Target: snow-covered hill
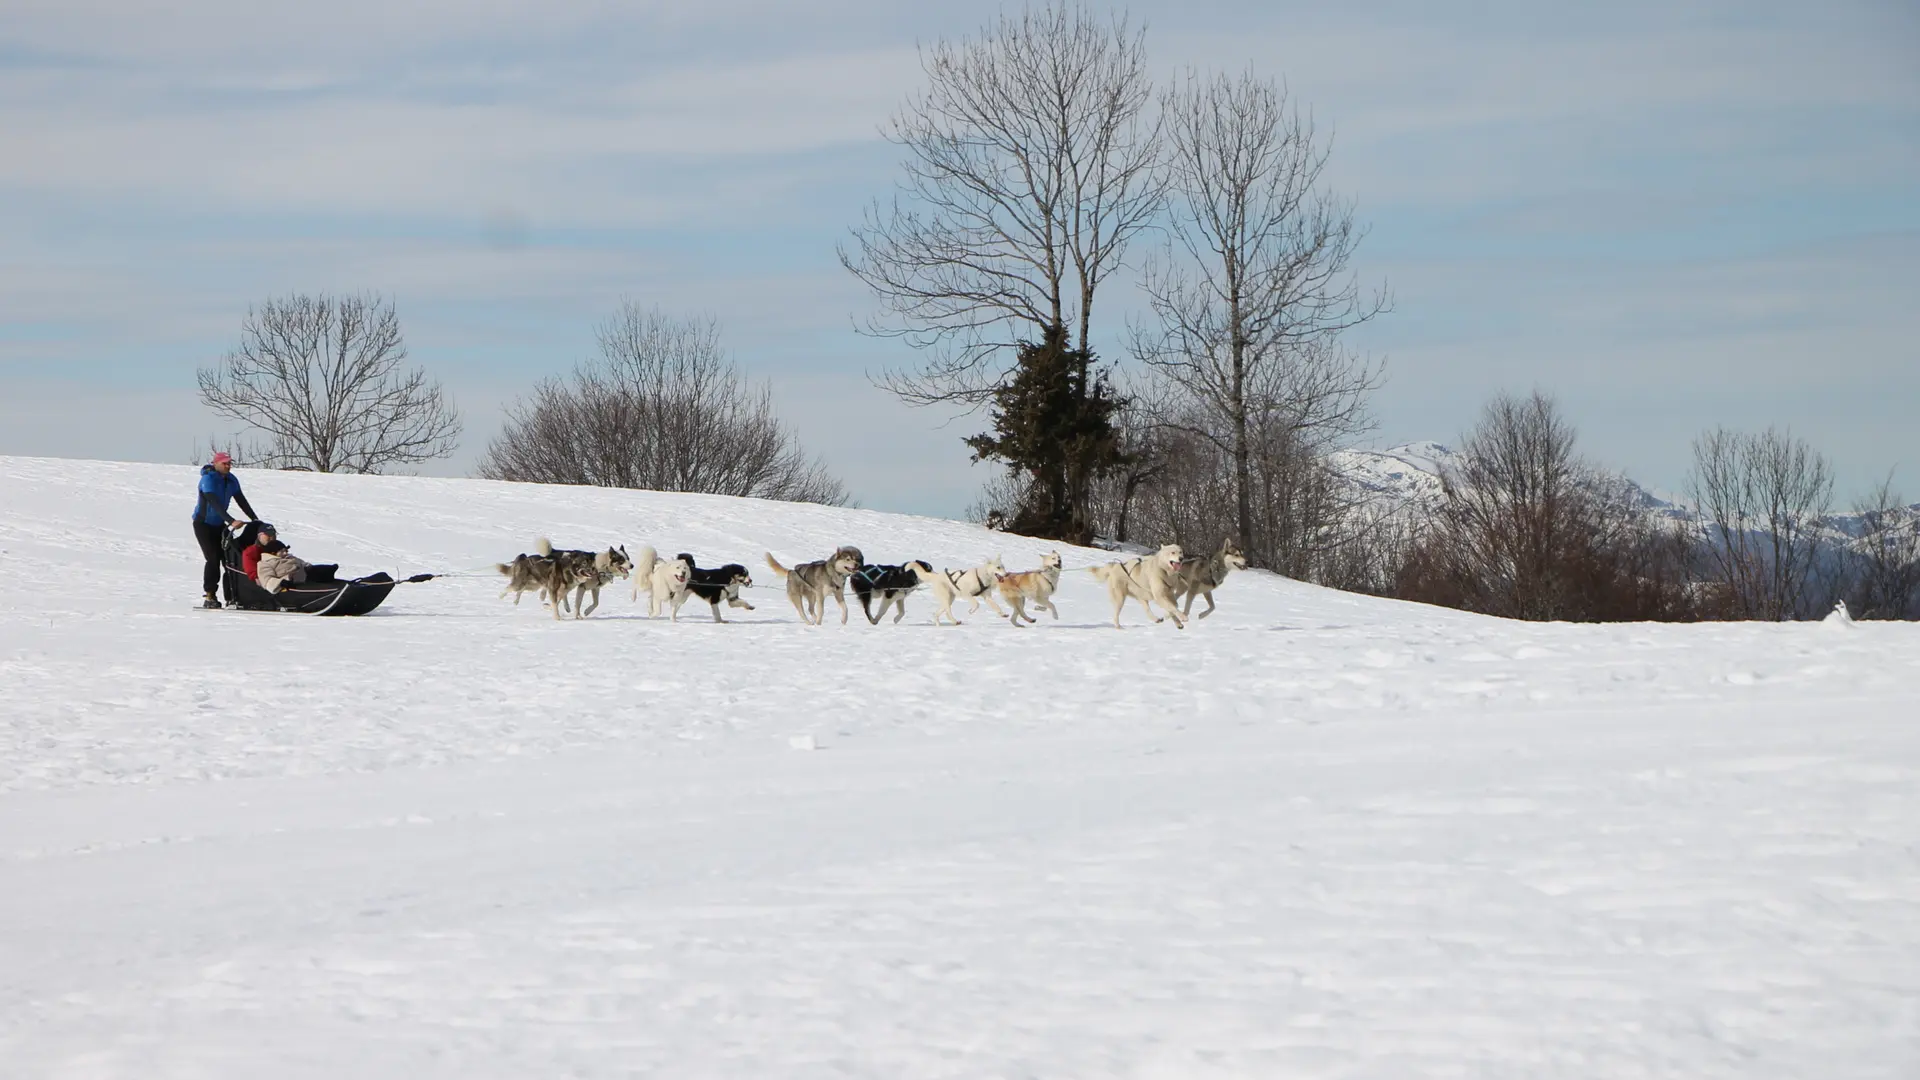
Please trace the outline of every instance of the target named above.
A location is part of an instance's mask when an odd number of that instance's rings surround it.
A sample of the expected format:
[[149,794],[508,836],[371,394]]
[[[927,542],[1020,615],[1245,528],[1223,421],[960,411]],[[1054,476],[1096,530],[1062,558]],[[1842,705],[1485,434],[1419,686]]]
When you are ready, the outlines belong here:
[[[711,561],[814,558],[850,541],[878,560],[968,565],[995,551],[1026,568],[1049,546],[940,520],[719,498],[432,479],[244,474],[251,499],[300,553],[357,568],[468,574],[405,587],[361,620],[197,612],[189,468],[0,457],[0,1073],[9,1077],[1048,1076],[1907,1076],[1920,1057],[1920,627],[1897,625],[1520,625],[1243,574],[1224,585],[1219,614],[1184,631],[1146,624],[1135,607],[1120,632],[1088,574],[1066,576],[1059,619],[1018,631],[984,613],[938,629],[917,596],[903,625],[801,627],[777,588],[759,587],[734,625],[649,620],[617,589],[593,618],[555,623],[531,598],[515,608],[486,567],[549,535],[565,545],[648,544]],[[1070,568],[1105,555],[1069,548]]]

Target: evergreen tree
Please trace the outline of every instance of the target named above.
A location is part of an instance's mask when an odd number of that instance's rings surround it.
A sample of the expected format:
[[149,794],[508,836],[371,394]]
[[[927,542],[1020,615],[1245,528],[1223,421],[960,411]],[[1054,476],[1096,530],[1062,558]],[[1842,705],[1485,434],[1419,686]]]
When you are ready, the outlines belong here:
[[1095,477],[1127,462],[1113,420],[1123,403],[1103,374],[1095,373],[1092,352],[1069,348],[1066,328],[1057,324],[1047,328],[1041,342],[1022,345],[1013,378],[993,393],[993,434],[967,438],[976,461],[991,458],[1006,462],[1011,471],[1028,479],[1028,495],[1007,526],[1013,532],[1083,545],[1093,539],[1089,503]]

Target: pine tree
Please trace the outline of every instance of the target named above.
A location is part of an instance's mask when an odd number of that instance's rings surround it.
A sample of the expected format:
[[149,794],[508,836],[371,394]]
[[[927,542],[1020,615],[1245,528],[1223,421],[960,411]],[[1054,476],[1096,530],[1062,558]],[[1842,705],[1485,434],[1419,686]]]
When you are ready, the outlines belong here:
[[967,438],[976,461],[991,458],[1006,462],[1011,470],[1028,478],[1030,494],[1007,526],[1013,532],[1085,545],[1093,539],[1089,507],[1093,479],[1127,461],[1112,420],[1123,403],[1103,374],[1095,371],[1091,351],[1069,349],[1066,328],[1055,324],[1047,329],[1041,342],[1022,345],[1013,378],[993,393],[993,434]]

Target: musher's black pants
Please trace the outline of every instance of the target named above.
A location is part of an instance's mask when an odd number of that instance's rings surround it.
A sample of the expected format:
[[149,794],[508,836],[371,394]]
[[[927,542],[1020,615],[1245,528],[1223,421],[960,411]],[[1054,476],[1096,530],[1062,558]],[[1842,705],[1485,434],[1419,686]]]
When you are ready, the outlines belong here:
[[194,521],[194,532],[205,560],[203,579],[203,592],[209,595],[215,595],[221,581],[222,554],[222,535],[225,531],[223,526]]

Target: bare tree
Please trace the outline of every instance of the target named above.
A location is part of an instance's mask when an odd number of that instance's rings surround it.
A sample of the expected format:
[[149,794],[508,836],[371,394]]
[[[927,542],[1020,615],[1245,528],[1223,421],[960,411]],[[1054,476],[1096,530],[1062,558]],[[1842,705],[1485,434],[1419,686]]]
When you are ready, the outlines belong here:
[[1033,499],[1033,480],[1016,472],[1002,468],[993,468],[975,500],[965,511],[965,519],[998,531],[1004,531],[1010,523],[1027,511],[1029,502]]
[[1119,543],[1128,543],[1135,531],[1134,511],[1147,491],[1167,472],[1172,463],[1169,458],[1168,430],[1156,419],[1155,410],[1145,402],[1154,389],[1137,379],[1119,387],[1120,406],[1114,415],[1113,427],[1123,464],[1096,477],[1092,486],[1089,511],[1098,531]]
[[1704,555],[1709,575],[1722,592],[1728,614],[1733,618],[1779,620],[1809,615],[1821,542],[1817,527],[1829,508],[1833,486],[1832,470],[1825,457],[1789,433],[1770,428],[1755,435],[1716,428],[1696,439],[1687,492],[1705,520]]
[[1141,34],[1078,5],[1058,4],[1001,16],[974,38],[939,42],[921,54],[928,87],[893,117],[885,136],[904,151],[906,178],[889,204],[875,203],[839,253],[842,264],[876,294],[884,310],[866,329],[929,351],[924,368],[885,375],[880,384],[911,404],[982,404],[1006,378],[1018,343],[1042,340],[1053,326],[1075,335],[1077,350],[1090,356],[1091,317],[1097,289],[1118,269],[1129,241],[1155,218],[1163,199],[1156,171],[1157,131],[1145,114],[1152,95]]
[[770,385],[748,383],[724,354],[713,321],[680,320],[628,303],[598,330],[598,363],[578,368],[569,379],[547,379],[535,387],[530,397],[508,408],[505,428],[490,445],[478,472],[485,478],[717,494],[838,505],[848,502],[848,493],[818,459],[809,458],[774,413]]
[[1484,409],[1478,426],[1462,440],[1459,464],[1442,470],[1443,495],[1434,531],[1449,572],[1460,588],[1478,601],[1473,608],[1511,617],[1542,619],[1558,617],[1566,599],[1554,572],[1574,531],[1573,513],[1580,495],[1583,468],[1574,455],[1575,434],[1548,398],[1537,392],[1523,400],[1501,394]]
[[215,413],[260,431],[264,443],[257,464],[277,468],[303,468],[318,472],[375,473],[450,455],[456,448],[462,421],[438,384],[430,382],[421,370],[402,371],[407,355],[393,304],[379,297],[293,296],[268,301],[248,312],[240,344],[216,366],[197,371],[201,401]]
[[1442,497],[1398,577],[1396,592],[1407,598],[1521,619],[1603,621],[1691,617],[1685,578],[1685,545],[1675,531],[1647,514],[1644,493],[1624,478],[1597,470],[1574,453],[1575,433],[1548,397],[1536,392],[1525,400],[1501,395],[1486,407],[1476,428],[1463,440],[1458,465],[1442,470]]
[[1849,546],[1851,569],[1850,608],[1856,617],[1870,619],[1906,619],[1920,617],[1920,505],[1909,505],[1894,488],[1891,473],[1853,506],[1861,533]]
[[1320,183],[1331,145],[1289,101],[1283,88],[1252,75],[1199,77],[1190,73],[1185,83],[1165,92],[1162,108],[1173,211],[1165,254],[1147,267],[1145,288],[1158,325],[1134,333],[1135,354],[1161,372],[1191,404],[1190,433],[1216,446],[1230,462],[1234,523],[1249,554],[1266,549],[1294,550],[1289,542],[1263,536],[1262,494],[1299,494],[1311,487],[1311,477],[1257,467],[1264,446],[1271,466],[1291,462],[1311,471],[1333,445],[1370,427],[1365,400],[1381,381],[1382,367],[1341,347],[1339,336],[1388,309],[1386,294],[1363,292],[1348,266],[1364,231],[1355,224],[1352,206],[1327,193]]
[[1416,531],[1413,518],[1399,506],[1384,502],[1357,501],[1345,512],[1319,557],[1312,579],[1317,583],[1345,591],[1384,595],[1393,595],[1399,573],[1415,543]]
[[[215,452],[225,452],[229,454],[235,468],[250,469],[273,468],[277,466],[269,463],[273,457],[270,445],[258,439],[251,439],[237,433],[226,437],[211,436],[192,450],[186,461],[197,466],[207,463]],[[303,466],[282,466],[295,471],[309,471]]]
[[[1195,433],[1205,428],[1190,404],[1183,414],[1164,402],[1154,410],[1136,405],[1118,427],[1129,461],[1097,485],[1094,507],[1101,532],[1118,540],[1173,541],[1193,549],[1213,549],[1225,538],[1240,536],[1235,524],[1236,492],[1231,458],[1218,441]],[[1365,496],[1323,457],[1304,449],[1286,424],[1260,423],[1252,431],[1251,473],[1257,547],[1241,545],[1256,564],[1304,580],[1323,580],[1341,551],[1374,526],[1366,514]]]

